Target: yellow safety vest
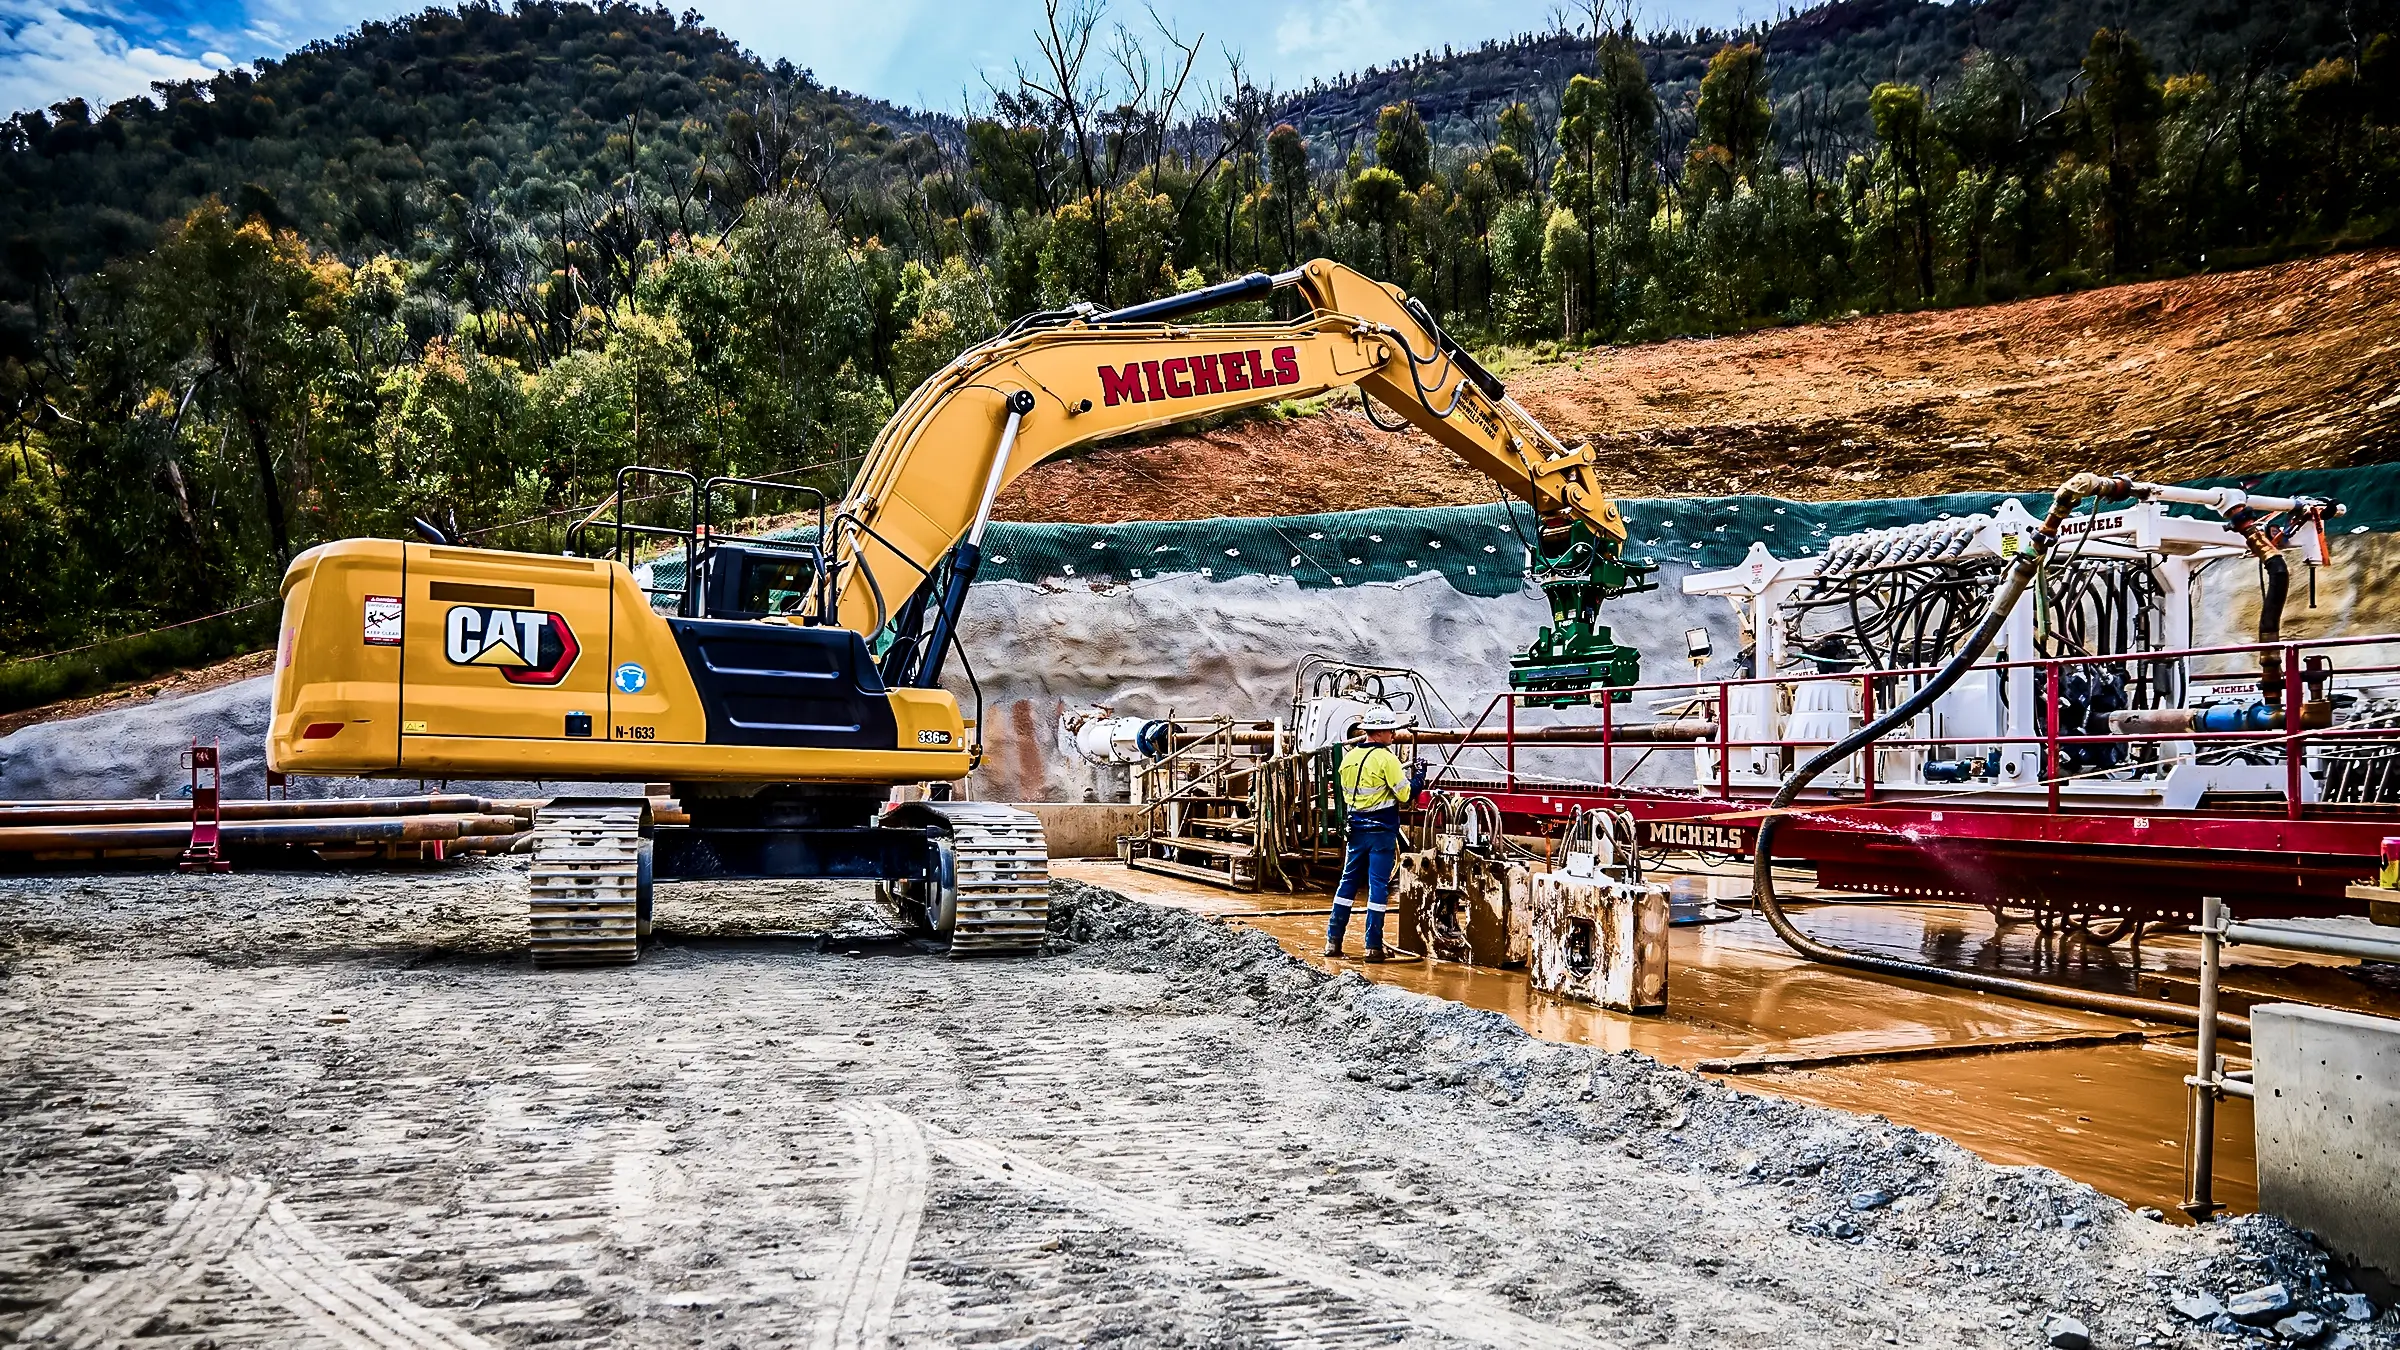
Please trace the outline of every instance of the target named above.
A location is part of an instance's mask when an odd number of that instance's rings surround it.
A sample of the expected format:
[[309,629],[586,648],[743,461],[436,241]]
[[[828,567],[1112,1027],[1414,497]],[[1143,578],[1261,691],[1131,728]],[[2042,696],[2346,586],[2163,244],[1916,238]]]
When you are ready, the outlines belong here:
[[1367,745],[1345,748],[1339,770],[1339,778],[1349,813],[1359,814],[1398,807],[1411,797],[1406,771],[1393,751],[1385,746]]

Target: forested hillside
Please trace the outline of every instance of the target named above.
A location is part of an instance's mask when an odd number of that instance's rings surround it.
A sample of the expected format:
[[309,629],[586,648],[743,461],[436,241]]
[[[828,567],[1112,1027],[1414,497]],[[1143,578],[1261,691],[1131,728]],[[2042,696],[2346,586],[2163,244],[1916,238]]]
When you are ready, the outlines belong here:
[[[0,553],[21,564],[0,599],[0,653],[45,651],[268,601],[286,559],[311,541],[453,519],[479,543],[552,549],[627,461],[840,485],[900,396],[1010,314],[1085,299],[1122,303],[1321,253],[1408,285],[1470,340],[1554,350],[1997,298],[2264,260],[2388,236],[2400,206],[2400,57],[2377,3],[2287,7],[2265,28],[2240,9],[2127,3],[2128,28],[2090,29],[2090,8],[2049,0],[1958,6],[1883,0],[1813,9],[1751,34],[1638,34],[1621,22],[1421,61],[1296,95],[1255,88],[1207,65],[1199,38],[1063,12],[1013,82],[965,121],[907,113],[762,64],[687,13],[545,2],[430,12],[98,113],[74,103],[15,117],[0,149],[0,400],[12,422],[0,459]],[[1453,77],[1507,101],[1425,113]],[[1568,57],[1513,85],[1483,77],[1527,51]],[[53,662],[33,682],[83,679]]]
[[212,194],[239,212],[354,256],[450,244],[445,261],[473,265],[471,240],[497,216],[574,231],[599,198],[635,183],[664,197],[673,225],[691,234],[785,177],[784,144],[737,139],[728,115],[769,99],[808,129],[803,157],[821,161],[846,184],[868,177],[900,133],[923,129],[928,119],[853,95],[827,92],[788,67],[772,71],[712,29],[658,12],[534,1],[509,11],[471,5],[381,24],[207,81],[157,85],[153,94],[94,111],[77,98],[7,123],[0,167],[0,234],[21,251],[11,267],[76,273],[151,244],[158,230]]
[[[1637,47],[1666,117],[1688,138],[1693,103],[1711,56],[1729,42],[1756,41],[1775,71],[1772,103],[1789,139],[1806,120],[1839,150],[1873,139],[1868,97],[1879,82],[1941,85],[1955,78],[1968,54],[1978,50],[2005,53],[2021,64],[2030,85],[2046,99],[2059,100],[2079,73],[2095,26],[2121,27],[2146,45],[2164,67],[2232,79],[2298,75],[2325,55],[2389,25],[2389,14],[2337,0],[2258,4],[2242,0],[2118,0],[2101,9],[2037,0],[1987,0],[1970,4],[1936,4],[1918,0],[1842,0],[1805,9],[1787,19],[1730,33],[1701,28],[1642,33]],[[1442,143],[1489,143],[1500,111],[1514,101],[1552,109],[1571,75],[1595,73],[1592,34],[1580,27],[1458,43],[1294,90],[1278,102],[1277,114],[1331,147],[1372,136],[1381,107],[1411,101]],[[1569,7],[1589,17],[1589,3]]]

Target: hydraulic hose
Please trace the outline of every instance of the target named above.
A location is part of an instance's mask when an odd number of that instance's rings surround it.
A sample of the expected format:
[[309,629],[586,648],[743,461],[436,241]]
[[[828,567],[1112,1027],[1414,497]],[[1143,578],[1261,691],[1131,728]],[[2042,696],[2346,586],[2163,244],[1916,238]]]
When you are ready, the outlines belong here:
[[[1778,936],[1798,953],[1816,962],[2117,1016],[2199,1026],[2200,1012],[2143,998],[1968,971],[1859,952],[1817,940],[1801,932],[1783,910],[1774,887],[1771,841],[1782,823],[1784,809],[1827,770],[1914,719],[1961,679],[1997,638],[2019,599],[2037,576],[2063,522],[2081,500],[2099,494],[2113,495],[2120,481],[2088,473],[2075,475],[2058,488],[2046,517],[2003,578],[1983,618],[1962,649],[1925,684],[1882,716],[1804,762],[1775,795],[1757,831],[1753,861],[1753,900]],[[2248,1039],[2249,1019],[2219,1012],[2216,1025],[2225,1034]]]
[[[2281,639],[2280,624],[2288,600],[2289,566],[2281,552],[2270,547],[2262,561],[2264,572],[2264,584],[2256,641],[2262,645],[2279,643]],[[2263,649],[2259,654],[2260,670],[2259,686],[2262,699],[2268,706],[2279,709],[2283,706],[2284,676],[2281,652]]]

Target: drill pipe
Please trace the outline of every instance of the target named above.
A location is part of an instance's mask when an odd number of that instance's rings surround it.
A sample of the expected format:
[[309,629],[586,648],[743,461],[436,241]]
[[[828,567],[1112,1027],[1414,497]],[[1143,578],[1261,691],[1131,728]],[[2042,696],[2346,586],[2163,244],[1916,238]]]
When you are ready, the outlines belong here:
[[[1714,720],[1681,720],[1668,722],[1619,725],[1610,730],[1609,741],[1618,744],[1677,744],[1714,741],[1718,728]],[[1402,731],[1399,738],[1420,745],[1504,745],[1512,738],[1505,728],[1415,729]],[[1602,730],[1596,725],[1519,727],[1513,737],[1520,744],[1598,746],[1603,743]],[[1178,748],[1223,735],[1236,746],[1261,747],[1273,744],[1274,732],[1260,729],[1236,729],[1226,733],[1178,733],[1175,738]]]
[[[2166,708],[2117,711],[2107,715],[2107,724],[2111,735],[2147,735],[2168,736],[2226,730],[2206,725],[2209,715],[2226,711],[2218,708]],[[2302,705],[2302,730],[2317,730],[2331,727],[2333,719],[2331,701],[2317,700]],[[2238,729],[2269,731],[2284,729],[2284,709],[2262,705],[2251,705],[2261,709],[2254,721],[2245,720]]]
[[524,830],[512,834],[463,837],[451,842],[450,851],[454,853],[488,853],[495,854],[528,851],[535,832]]
[[[1782,909],[1774,885],[1771,839],[1784,820],[1783,810],[1823,772],[1912,720],[1961,679],[1997,637],[2015,605],[2039,571],[2061,525],[2077,504],[2093,494],[2124,495],[2112,480],[2088,473],[2075,475],[2057,489],[2048,515],[2006,573],[1983,619],[1960,651],[1918,690],[1871,723],[1806,761],[1784,782],[1758,826],[1752,868],[1754,902],[1779,936],[1798,953],[1817,962],[2123,1017],[2198,1026],[2200,1011],[2133,996],[2079,989],[1868,954],[1819,941],[1801,932]],[[2227,1034],[2249,1039],[2249,1019],[2219,1012],[2215,1024]]]

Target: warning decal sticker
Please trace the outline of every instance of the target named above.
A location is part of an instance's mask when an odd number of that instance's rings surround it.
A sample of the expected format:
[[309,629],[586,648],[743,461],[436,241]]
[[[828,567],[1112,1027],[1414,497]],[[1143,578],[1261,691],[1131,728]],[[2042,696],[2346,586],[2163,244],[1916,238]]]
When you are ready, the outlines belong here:
[[400,597],[369,595],[364,598],[364,641],[366,645],[401,646],[403,630],[403,602]]

